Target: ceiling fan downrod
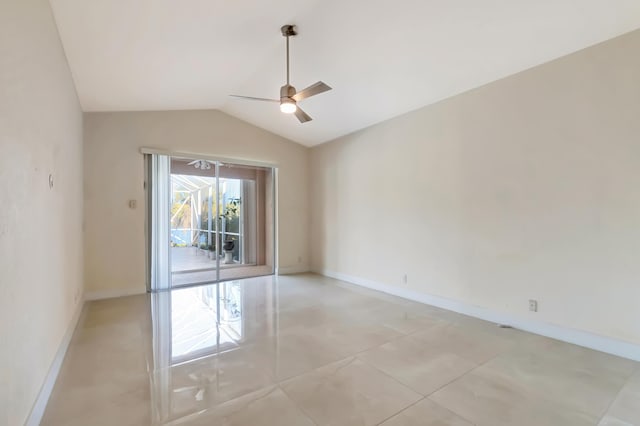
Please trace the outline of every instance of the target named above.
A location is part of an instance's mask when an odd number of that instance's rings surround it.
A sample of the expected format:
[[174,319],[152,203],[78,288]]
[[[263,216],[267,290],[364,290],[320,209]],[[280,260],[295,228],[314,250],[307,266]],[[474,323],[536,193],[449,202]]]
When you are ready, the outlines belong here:
[[290,84],[290,63],[289,56],[290,58],[289,49],[289,37],[297,35],[296,29],[294,25],[285,25],[281,27],[282,34],[286,39],[286,83],[288,87]]

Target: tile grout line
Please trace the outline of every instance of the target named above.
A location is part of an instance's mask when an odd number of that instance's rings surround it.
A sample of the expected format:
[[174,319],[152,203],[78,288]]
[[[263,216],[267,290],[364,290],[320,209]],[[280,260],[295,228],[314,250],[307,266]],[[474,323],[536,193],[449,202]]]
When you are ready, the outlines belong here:
[[[404,337],[406,337],[409,335],[399,335],[392,338],[381,343],[347,355],[341,357],[337,359],[318,366],[314,367],[292,376],[286,378],[281,380],[276,379],[276,383],[279,384],[286,381],[291,380],[310,373],[316,370],[330,365],[336,363],[347,360],[351,358],[357,358],[364,362],[359,356],[360,355],[371,350],[377,349],[387,344]],[[406,385],[400,382],[397,382],[406,387]],[[381,371],[383,374],[387,375],[387,374]],[[373,367],[380,371],[380,370],[373,366]],[[371,365],[368,362],[367,365]],[[394,377],[393,379],[397,381]]]
[[[282,381],[277,384],[290,399],[291,399],[284,389],[280,387],[280,384],[285,381],[291,380],[302,376],[332,364],[337,363],[351,359],[346,365],[340,367],[339,370],[350,365],[353,361],[357,360],[372,368],[388,378],[394,381],[403,387],[408,389],[421,397],[419,399],[398,411],[376,424],[379,425],[384,422],[414,405],[427,398],[425,396],[381,370],[359,357],[358,355],[369,350],[364,350],[352,355],[348,356],[342,359],[320,366],[309,371]],[[299,406],[298,407],[305,415],[309,415]],[[314,424],[318,424],[314,422]]]
[[458,413],[432,400],[429,396],[448,385],[468,374],[492,360],[503,354],[497,355],[493,357],[481,364],[478,364],[473,368],[446,383],[427,395],[425,395],[415,390],[410,386],[402,382],[396,378],[381,370],[377,367],[359,356],[366,351],[362,351],[355,355],[357,359],[403,386],[409,389],[422,397],[420,399],[387,418],[380,423],[378,425],[401,413],[407,409],[426,399],[435,404],[443,408],[464,420],[473,425],[475,424]]
[[439,391],[448,386],[454,382],[459,380],[475,371],[508,352],[509,351],[504,352],[496,355],[479,364],[475,365],[477,366],[469,370],[463,374],[443,385],[438,388],[425,397],[425,398],[452,413],[471,424],[474,425],[477,424],[456,411],[450,408],[439,403],[431,398],[435,393]]
[[[300,373],[282,380],[276,380],[275,384],[298,409],[315,425],[318,425],[313,419],[284,389],[281,384],[290,380],[296,379],[333,364],[338,363],[352,359],[347,365],[349,365],[353,360],[357,359],[403,387],[420,396],[418,400],[391,415],[378,424],[378,425],[399,414],[418,403],[426,399],[448,411],[473,425],[474,423],[459,414],[436,402],[428,397],[434,393],[503,354],[509,352],[509,350],[500,353],[480,364],[478,364],[471,360],[467,360],[477,365],[475,367],[448,382],[432,392],[428,395],[424,395],[416,390],[363,359],[359,356],[369,351],[377,349],[387,344],[398,340],[407,337],[420,341],[420,339],[416,339],[414,335],[429,329],[439,324],[456,325],[456,322],[450,320],[445,318],[441,320],[435,315],[427,314],[427,318],[435,319],[438,323],[424,329],[419,328],[406,333],[381,323],[374,324],[388,329],[397,332],[398,335],[373,346],[361,350],[345,356],[339,359],[311,368]],[[326,306],[322,304],[314,304],[298,308],[303,310],[311,308],[321,308]]]
[[420,398],[416,401],[396,412],[382,421],[381,423],[398,414],[408,408],[425,399],[426,397],[405,384],[376,367],[365,360],[359,357],[359,355],[370,350],[380,347],[392,341],[406,336],[403,335],[395,337],[388,341],[376,346],[352,354],[340,359],[311,369],[297,375],[276,382],[276,384],[294,403],[307,417],[309,417],[308,413],[293,400],[281,385],[283,383],[287,381],[296,379],[333,364],[342,362],[351,359],[346,365],[341,367],[342,368],[352,363],[356,359],[373,369],[407,389],[420,396]]
[[[391,416],[392,417],[399,414],[414,405],[424,400],[427,400],[439,406],[453,414],[458,417],[473,425],[476,424],[460,414],[454,411],[431,399],[430,396],[452,383],[460,379],[483,365],[488,362],[497,357],[497,356],[490,359],[481,364],[476,364],[476,366],[462,374],[454,378],[448,382],[438,388],[427,395],[424,395],[419,392],[415,391],[414,389],[382,371],[377,368],[364,360],[360,359],[368,365],[390,377],[399,383],[417,393],[423,397],[414,403]],[[388,417],[385,421],[389,419]]]
[[470,373],[483,366],[494,359],[502,355],[501,353],[491,358],[480,364],[476,364],[476,366],[462,374],[449,381],[427,395],[424,395],[414,389],[410,386],[404,383],[373,365],[364,359],[360,358],[359,355],[367,351],[363,351],[358,353],[355,357],[367,365],[412,391],[422,397],[420,399],[399,411],[388,417],[381,422],[377,424],[378,426],[393,417],[403,412],[413,406],[426,399],[442,408],[459,417],[472,425],[476,424],[460,414],[450,409],[431,399],[430,396],[452,383],[460,379]]
[[388,417],[384,419],[380,422],[375,424],[377,425],[375,426],[379,426],[381,425],[392,418],[400,414],[426,399],[426,397],[422,396],[422,398],[418,400],[406,407]]
[[295,401],[286,391],[280,384],[281,383],[277,383],[276,386],[282,391],[285,396],[304,416],[310,420],[313,425],[318,426],[319,426],[317,422]]
[[628,386],[632,379],[636,374],[640,374],[640,367],[636,366],[636,367],[632,373],[609,403],[603,413],[598,419],[597,425],[600,425],[611,409],[613,405],[618,399],[627,386]]
[[[432,392],[428,395],[424,395],[411,387],[373,365],[359,356],[364,353],[381,347],[387,344],[406,337],[410,337],[424,330],[420,329],[412,331],[406,334],[392,328],[386,327],[401,334],[376,345],[372,346],[339,359],[310,369],[282,380],[277,380],[276,383],[286,394],[286,392],[280,385],[287,381],[295,379],[332,364],[347,360],[351,358],[357,359],[402,386],[421,396],[419,400],[402,409],[386,419],[383,422],[421,401],[426,399],[446,409],[469,423],[474,424],[459,414],[445,407],[430,399],[429,396],[451,383],[478,368],[508,351],[498,354],[479,365],[473,361],[467,360],[477,365],[475,367],[450,381]],[[452,324],[456,324],[446,318],[442,323]],[[296,406],[308,416],[308,415],[296,402]]]

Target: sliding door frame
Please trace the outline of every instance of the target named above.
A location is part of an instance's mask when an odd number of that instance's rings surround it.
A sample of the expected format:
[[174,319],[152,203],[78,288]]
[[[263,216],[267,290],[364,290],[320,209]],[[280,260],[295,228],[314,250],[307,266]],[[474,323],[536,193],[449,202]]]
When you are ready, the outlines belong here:
[[[206,160],[215,163],[216,209],[216,217],[219,217],[220,190],[219,192],[220,180],[220,164],[229,164],[270,169],[272,177],[271,192],[272,204],[271,208],[273,233],[272,238],[272,271],[270,275],[278,275],[279,263],[278,246],[278,166],[274,163],[238,158],[224,157],[213,155],[188,152],[176,152],[143,147],[139,150],[145,157],[145,177],[144,188],[146,192],[145,197],[145,204],[146,212],[145,219],[146,253],[146,278],[147,292],[159,291],[152,288],[151,278],[152,258],[151,253],[153,249],[151,240],[153,222],[152,213],[152,178],[151,167],[152,155],[164,155],[173,158],[197,160]],[[216,283],[220,283],[220,256],[216,255],[216,278],[210,282],[201,282],[177,286],[173,286],[170,273],[170,281],[169,290],[176,288],[183,288]],[[217,219],[215,223],[216,247],[218,243],[217,239],[220,231]],[[171,257],[169,252],[169,263]]]

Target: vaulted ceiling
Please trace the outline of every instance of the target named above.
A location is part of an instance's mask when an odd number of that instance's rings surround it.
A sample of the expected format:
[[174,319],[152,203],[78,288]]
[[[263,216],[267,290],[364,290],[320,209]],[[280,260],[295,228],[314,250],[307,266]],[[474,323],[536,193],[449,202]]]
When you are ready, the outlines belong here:
[[[174,110],[179,109],[217,109],[309,147],[548,61],[640,27],[640,0],[399,0],[90,0],[50,0],[84,111]],[[229,94],[276,98],[285,79],[285,41],[279,27],[290,23],[298,26],[299,35],[291,40],[291,79],[299,90],[320,79],[332,86],[334,90],[302,102],[301,107],[315,119],[305,125],[279,111],[277,104],[232,100]]]

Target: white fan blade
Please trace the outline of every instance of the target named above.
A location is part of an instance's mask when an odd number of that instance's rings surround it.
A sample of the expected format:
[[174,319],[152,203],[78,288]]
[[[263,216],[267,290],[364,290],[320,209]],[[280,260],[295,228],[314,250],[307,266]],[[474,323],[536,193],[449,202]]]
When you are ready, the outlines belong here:
[[237,95],[228,95],[231,97],[238,99],[249,100],[258,101],[271,102],[275,102],[279,103],[280,101],[281,100],[269,99],[265,98],[253,97]]

